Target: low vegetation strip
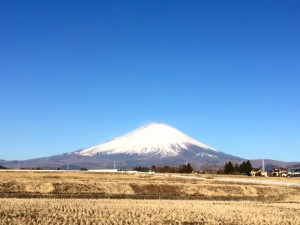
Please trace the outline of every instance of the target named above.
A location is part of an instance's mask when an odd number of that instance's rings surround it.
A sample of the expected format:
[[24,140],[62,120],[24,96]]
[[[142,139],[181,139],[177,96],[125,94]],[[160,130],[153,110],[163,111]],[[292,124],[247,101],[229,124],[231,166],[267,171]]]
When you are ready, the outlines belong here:
[[277,225],[300,224],[300,220],[299,216],[300,210],[300,205],[291,203],[272,203],[242,202],[207,201],[181,200],[170,201],[168,200],[135,200],[121,199],[117,200],[109,199],[96,200],[88,199],[1,199],[0,204],[0,225],[19,224],[29,224],[33,225],[40,224],[190,224],[231,225],[239,224],[250,225],[256,224],[257,225]]

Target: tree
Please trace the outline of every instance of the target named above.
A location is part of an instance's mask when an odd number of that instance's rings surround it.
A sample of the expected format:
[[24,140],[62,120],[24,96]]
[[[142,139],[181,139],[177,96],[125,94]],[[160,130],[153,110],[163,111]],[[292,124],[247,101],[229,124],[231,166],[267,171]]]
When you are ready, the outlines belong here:
[[190,163],[185,164],[187,165],[181,165],[179,168],[178,172],[181,173],[192,173],[193,171],[193,169]]
[[248,159],[245,164],[245,173],[248,175],[250,175],[250,173],[253,169],[253,168],[251,163]]
[[232,174],[234,172],[234,168],[231,162],[229,160],[229,162],[225,164],[224,171],[225,174]]
[[193,169],[190,163],[189,162],[186,166],[186,173],[192,173],[193,171]]
[[233,168],[233,166],[231,162],[226,163],[224,167],[224,173],[227,174],[238,173],[250,175],[250,171],[251,172],[253,168],[251,163],[248,159],[248,161],[245,162],[245,161],[240,164],[240,166],[237,162]]
[[239,173],[239,166],[237,162],[234,167],[234,171],[235,173]]
[[133,168],[134,171],[147,172],[150,170],[148,167],[142,167],[141,166]]
[[240,163],[240,169],[239,170],[241,174],[245,174],[247,169],[246,168],[246,164],[244,161],[241,165]]

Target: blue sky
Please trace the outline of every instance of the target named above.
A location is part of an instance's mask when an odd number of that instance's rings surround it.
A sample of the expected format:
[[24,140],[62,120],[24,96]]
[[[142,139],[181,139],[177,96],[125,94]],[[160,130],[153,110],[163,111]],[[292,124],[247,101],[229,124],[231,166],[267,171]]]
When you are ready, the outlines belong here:
[[290,161],[300,161],[300,1],[110,1],[17,1],[0,1],[0,159],[25,159],[52,155],[76,150],[98,144],[124,134],[146,123],[161,122],[171,125],[192,137],[223,152],[250,159],[267,158]]

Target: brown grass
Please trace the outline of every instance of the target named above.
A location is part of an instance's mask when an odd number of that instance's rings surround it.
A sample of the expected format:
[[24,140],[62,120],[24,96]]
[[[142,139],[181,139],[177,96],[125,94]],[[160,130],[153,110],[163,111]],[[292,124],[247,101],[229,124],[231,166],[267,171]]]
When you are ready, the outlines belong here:
[[73,197],[85,197],[92,198],[124,196],[129,197],[134,197],[138,196],[146,198],[171,198],[184,198],[206,197],[222,199],[241,199],[250,200],[252,197],[254,200],[277,201],[300,202],[300,197],[299,188],[269,185],[228,183],[211,180],[203,181],[161,176],[153,176],[145,174],[107,174],[93,173],[71,172],[0,172],[0,197]]
[[250,225],[277,225],[300,224],[300,205],[296,203],[282,203],[240,202],[209,201],[155,200],[120,200],[104,199],[100,200],[84,199],[1,199],[0,206],[0,224],[6,225],[13,224],[27,224],[31,225],[40,224],[190,224],[231,225],[239,224]]
[[[145,174],[110,174],[71,172],[0,172],[0,220],[0,224],[27,224],[31,225],[40,224],[209,224],[213,225],[258,224],[282,225],[289,224],[300,224],[300,189],[296,188],[280,186],[237,183],[227,183],[215,181],[211,179],[203,181],[161,176],[153,176]],[[95,198],[108,198],[106,197],[123,198],[140,198],[175,199],[198,198],[203,200],[145,200],[123,199],[91,199]],[[204,199],[218,199],[219,201],[209,201]],[[36,197],[30,199],[23,197]],[[226,199],[231,201],[221,201]]]

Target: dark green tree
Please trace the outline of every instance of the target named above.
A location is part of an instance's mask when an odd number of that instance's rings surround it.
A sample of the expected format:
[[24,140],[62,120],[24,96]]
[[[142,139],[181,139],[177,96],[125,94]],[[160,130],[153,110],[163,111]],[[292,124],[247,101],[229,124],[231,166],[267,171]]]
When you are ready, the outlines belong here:
[[179,168],[178,172],[181,173],[192,173],[193,169],[190,163],[185,164],[187,165],[181,165]]
[[193,171],[193,169],[190,163],[189,162],[186,166],[186,173],[192,173]]
[[234,168],[231,162],[229,160],[229,162],[225,164],[224,171],[225,174],[232,174],[234,172]]
[[234,167],[234,171],[235,173],[239,173],[239,166],[237,162]]
[[245,164],[245,173],[248,175],[250,175],[250,173],[253,169],[253,168],[251,163],[248,159]]
[[245,174],[246,172],[246,164],[244,161],[241,165],[240,163],[240,167],[239,170],[241,174]]
[[133,168],[134,171],[147,172],[150,170],[148,167],[142,167],[141,166]]

